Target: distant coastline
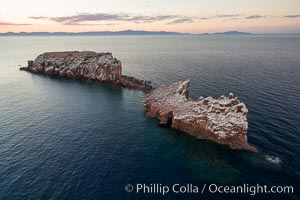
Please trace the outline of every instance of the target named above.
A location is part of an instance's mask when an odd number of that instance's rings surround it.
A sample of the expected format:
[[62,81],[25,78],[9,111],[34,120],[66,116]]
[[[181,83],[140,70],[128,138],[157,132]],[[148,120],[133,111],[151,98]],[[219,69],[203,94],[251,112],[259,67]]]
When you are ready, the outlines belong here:
[[156,35],[160,36],[167,35],[196,35],[194,36],[201,35],[300,35],[300,33],[252,33],[248,32],[232,31],[221,32],[209,33],[200,33],[198,34],[177,32],[159,31],[155,31],[133,30],[125,30],[123,31],[99,31],[77,32],[8,32],[0,33],[0,36],[124,36],[145,35]]
[[83,32],[12,32],[0,33],[0,36],[96,36],[117,35],[249,35],[253,33],[234,31],[221,32],[213,33],[194,34],[188,33],[173,32],[161,31],[144,31],[126,30],[124,31],[118,31],[114,32],[110,31],[103,31]]

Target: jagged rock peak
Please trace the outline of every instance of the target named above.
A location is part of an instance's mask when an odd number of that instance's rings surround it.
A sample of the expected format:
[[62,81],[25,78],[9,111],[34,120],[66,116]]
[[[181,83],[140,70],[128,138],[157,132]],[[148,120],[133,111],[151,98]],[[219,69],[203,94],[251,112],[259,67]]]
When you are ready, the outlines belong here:
[[162,124],[171,124],[171,127],[188,133],[199,138],[208,139],[219,143],[226,144],[235,149],[245,149],[251,151],[258,151],[253,147],[248,144],[246,135],[248,127],[248,123],[247,118],[248,110],[245,105],[236,96],[231,93],[227,96],[221,96],[218,100],[211,97],[200,97],[194,101],[188,100],[189,84],[189,80],[186,81],[174,83],[168,86],[162,86],[153,90],[146,95],[143,101],[143,104],[149,116],[158,118]]

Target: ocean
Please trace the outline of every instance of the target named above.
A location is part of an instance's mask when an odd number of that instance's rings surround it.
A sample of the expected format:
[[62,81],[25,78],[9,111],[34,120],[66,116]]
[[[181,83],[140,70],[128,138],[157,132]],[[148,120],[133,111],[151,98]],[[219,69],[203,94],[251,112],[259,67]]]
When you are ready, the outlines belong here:
[[[300,35],[206,35],[192,36],[54,36],[0,37],[0,200],[48,199],[70,200],[83,199],[221,199],[299,199],[300,177],[300,121],[299,101],[300,97]],[[258,154],[233,150],[226,146],[203,140],[196,139],[189,135],[166,127],[159,126],[158,120],[147,117],[141,103],[143,92],[119,88],[104,84],[88,83],[27,73],[19,70],[19,66],[26,66],[28,60],[33,59],[45,51],[89,50],[99,52],[112,52],[115,57],[121,60],[124,74],[151,81],[154,86],[189,79],[191,84],[190,97],[195,98],[202,96],[211,96],[217,98],[222,95],[227,95],[231,92],[244,102],[249,110],[248,142],[259,150]],[[140,184],[159,184],[167,186],[192,184],[201,187],[205,184],[228,185],[257,184],[271,186],[294,186],[294,194],[213,194],[206,190],[202,193],[188,193],[148,194],[124,191],[127,184],[133,185]],[[281,165],[268,163],[265,159],[265,155],[274,155],[281,159]]]

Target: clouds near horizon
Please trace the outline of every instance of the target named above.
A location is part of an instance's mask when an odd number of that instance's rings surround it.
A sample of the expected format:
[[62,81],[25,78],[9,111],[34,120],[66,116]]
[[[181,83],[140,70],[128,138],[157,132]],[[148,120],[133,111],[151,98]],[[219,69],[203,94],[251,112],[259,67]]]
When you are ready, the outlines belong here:
[[25,26],[30,25],[32,24],[26,23],[18,23],[6,22],[0,21],[0,25],[5,26]]
[[286,18],[300,18],[300,15],[286,15],[288,16],[283,16]]
[[168,23],[174,24],[185,23],[189,23],[194,22],[194,21],[193,17],[177,15],[143,15],[139,14],[121,13],[110,14],[108,13],[79,13],[81,14],[67,16],[53,17],[39,16],[35,16],[29,17],[29,18],[37,20],[48,20],[54,22],[60,23],[64,25],[79,25],[86,24],[90,22],[123,22],[144,23],[151,23],[159,21],[165,21]]
[[246,16],[245,19],[259,19],[266,18],[266,16],[262,15],[252,15],[250,16]]
[[128,13],[78,13],[80,14],[65,16],[57,16],[53,17],[41,16],[32,16],[28,18],[38,20],[47,20],[53,22],[59,23],[63,25],[104,25],[102,24],[116,25],[122,23],[130,22],[138,24],[160,22],[162,22],[168,25],[182,24],[187,23],[192,23],[201,21],[206,20],[220,19],[229,20],[234,20],[249,19],[247,20],[264,19],[277,17],[280,18],[288,18],[292,19],[296,18],[300,18],[300,15],[273,16],[261,15],[256,14],[256,15],[229,14],[225,14],[202,17],[196,16],[174,15],[168,14],[160,15],[162,14],[152,15],[148,15]]

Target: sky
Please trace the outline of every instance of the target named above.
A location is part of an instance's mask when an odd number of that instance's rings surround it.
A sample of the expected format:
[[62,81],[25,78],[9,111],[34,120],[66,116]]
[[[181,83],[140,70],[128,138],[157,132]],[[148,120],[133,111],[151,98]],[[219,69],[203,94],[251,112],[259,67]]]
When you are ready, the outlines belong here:
[[300,0],[195,0],[108,0],[28,0],[24,1],[10,0],[0,0],[0,32],[37,32],[41,31],[54,32],[114,31],[127,30],[168,31],[172,31],[190,33],[209,33],[233,30],[255,33],[300,33]]

